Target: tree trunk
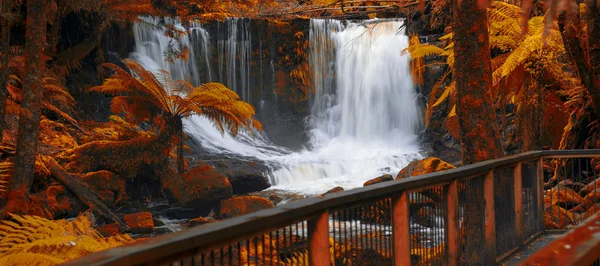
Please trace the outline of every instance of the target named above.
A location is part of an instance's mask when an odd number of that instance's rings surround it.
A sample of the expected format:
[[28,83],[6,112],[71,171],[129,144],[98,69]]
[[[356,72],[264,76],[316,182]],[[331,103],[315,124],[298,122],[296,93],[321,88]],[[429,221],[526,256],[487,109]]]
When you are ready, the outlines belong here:
[[26,36],[25,51],[26,56],[24,73],[25,74],[22,93],[23,97],[21,103],[21,112],[19,118],[19,124],[17,140],[15,165],[8,196],[8,202],[7,211],[16,210],[22,210],[28,205],[30,188],[32,184],[34,176],[34,171],[40,126],[41,106],[41,99],[43,94],[42,81],[42,77],[45,66],[43,56],[46,34],[45,7],[45,0],[33,0],[27,2]]
[[0,62],[1,66],[0,79],[0,142],[2,142],[2,138],[5,125],[6,104],[7,94],[6,86],[8,79],[9,68],[8,67],[8,62],[10,51],[9,52],[10,44],[10,37],[11,21],[9,16],[11,12],[12,4],[13,0],[4,0],[1,8],[2,18],[0,22],[1,32],[0,51],[1,55]]
[[178,134],[177,155],[177,170],[178,174],[182,174],[185,172],[184,157],[184,152],[183,148],[184,144],[184,136],[185,136],[181,119],[180,117],[176,122],[176,126]]
[[[455,68],[453,77],[456,83],[457,95],[456,111],[459,123],[459,132],[462,154],[462,165],[470,164],[503,156],[503,149],[501,145],[493,99],[490,90],[492,82],[491,55],[489,45],[489,37],[487,15],[485,7],[478,7],[478,0],[452,0],[451,5],[453,17]],[[485,246],[483,226],[485,222],[482,215],[484,211],[484,202],[470,203],[468,198],[461,200],[465,206],[464,222],[465,240],[461,245],[464,250],[463,259],[466,264],[473,265],[481,264],[481,259],[488,260],[489,256],[482,258],[482,254],[477,252],[481,246]],[[484,185],[482,177],[477,177],[471,181],[467,183],[467,191],[481,197],[484,193]]]
[[491,55],[489,47],[487,18],[486,9],[478,7],[477,0],[452,0],[454,24],[453,29],[454,35],[455,69],[454,77],[457,88],[457,112],[462,153],[462,164],[464,165],[495,158],[503,156],[503,150],[500,140],[493,99],[489,91],[492,86]]
[[[561,34],[566,51],[577,70],[577,73],[583,85],[591,97],[595,113],[600,115],[600,33],[600,12],[595,0],[587,0],[586,18],[588,26],[588,41],[586,46],[585,41],[581,39],[583,26],[578,9],[572,16],[568,16],[565,12],[561,13],[558,20]],[[587,46],[590,46],[588,51],[583,50]]]
[[[588,61],[590,65],[593,78],[593,84],[595,92],[600,95],[600,6],[600,2],[596,0],[588,0],[586,13],[587,17],[586,19],[588,28],[588,41],[589,49],[588,53],[590,57]],[[599,105],[595,110],[600,111],[600,107]],[[600,97],[598,95],[599,99],[598,99],[600,106]],[[596,113],[600,117],[600,112]]]

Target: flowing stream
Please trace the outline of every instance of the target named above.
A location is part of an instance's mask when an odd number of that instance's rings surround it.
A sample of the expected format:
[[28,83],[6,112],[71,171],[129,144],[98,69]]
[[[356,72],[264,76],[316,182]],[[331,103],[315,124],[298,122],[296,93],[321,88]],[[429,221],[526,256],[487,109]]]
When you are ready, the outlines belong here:
[[[252,134],[244,132],[235,137],[218,132],[209,120],[200,116],[192,116],[184,121],[185,132],[200,142],[203,148],[211,153],[253,157],[266,162],[271,169],[267,174],[274,188],[314,195],[340,185],[346,189],[362,186],[365,181],[386,173],[395,174],[409,162],[421,157],[417,135],[421,121],[409,67],[409,56],[400,52],[408,46],[408,38],[402,29],[403,21],[374,20],[355,22],[316,19],[310,21],[310,67],[312,72],[315,94],[311,96],[311,114],[306,120],[306,129],[310,138],[304,149],[294,151],[272,144],[264,133],[256,132]],[[221,82],[237,92],[243,100],[250,101],[252,96],[251,79],[252,42],[251,25],[247,19],[229,19],[219,24],[219,34],[226,34],[217,41],[201,25],[193,25],[189,34],[181,41],[190,47],[190,60],[168,63],[163,59],[169,40],[160,29],[141,23],[135,25],[135,52],[129,56],[150,70],[164,69],[170,71],[174,79],[185,79],[196,85],[211,81]],[[218,63],[211,63],[209,58],[219,58]],[[217,55],[209,54],[216,51]]]

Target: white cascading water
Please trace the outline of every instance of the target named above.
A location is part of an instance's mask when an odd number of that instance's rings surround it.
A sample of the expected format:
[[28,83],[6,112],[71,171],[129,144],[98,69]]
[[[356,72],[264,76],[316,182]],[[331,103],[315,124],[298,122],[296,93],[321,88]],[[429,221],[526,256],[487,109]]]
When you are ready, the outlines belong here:
[[311,20],[310,45],[310,65],[312,69],[316,93],[313,106],[313,115],[309,121],[310,131],[310,146],[308,150],[288,155],[281,161],[283,167],[271,174],[271,181],[278,188],[319,193],[335,186],[341,186],[347,189],[361,186],[365,181],[383,174],[390,173],[394,175],[410,161],[420,157],[416,133],[419,126],[419,114],[415,98],[416,96],[409,69],[409,56],[400,54],[402,50],[408,46],[408,38],[401,29],[402,21],[380,21],[376,20],[345,24],[336,20]]
[[[263,134],[242,133],[235,138],[217,131],[205,117],[193,116],[184,121],[185,131],[200,142],[204,149],[211,152],[255,157],[266,162],[273,170],[267,174],[274,188],[301,192],[308,195],[321,193],[336,186],[341,186],[347,189],[361,186],[365,181],[386,173],[395,174],[410,161],[420,157],[419,148],[416,134],[420,120],[409,68],[409,56],[400,54],[408,45],[408,38],[401,29],[403,21],[369,21],[346,23],[334,20],[311,20],[310,45],[310,65],[312,69],[316,93],[313,98],[313,115],[307,120],[310,139],[306,149],[295,152],[271,144]],[[165,69],[171,72],[174,78],[192,81],[195,85],[210,81],[222,82],[235,90],[245,100],[250,100],[250,37],[248,20],[231,19],[225,22],[228,38],[217,43],[217,51],[227,51],[227,58],[219,57],[219,62],[226,62],[226,67],[219,63],[217,72],[213,70],[206,80],[202,80],[197,66],[205,66],[211,71],[207,46],[210,42],[210,36],[199,26],[193,27],[191,37],[187,36],[182,40],[184,44],[191,44],[191,60],[169,64],[164,61],[163,56],[169,40],[159,29],[135,25],[136,50],[131,56],[149,70]]]

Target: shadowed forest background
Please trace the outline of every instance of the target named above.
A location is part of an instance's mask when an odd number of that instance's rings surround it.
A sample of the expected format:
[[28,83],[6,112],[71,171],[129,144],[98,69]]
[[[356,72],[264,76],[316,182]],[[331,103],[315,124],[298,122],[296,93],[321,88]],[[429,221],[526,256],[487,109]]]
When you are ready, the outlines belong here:
[[[347,189],[434,172],[532,150],[600,148],[600,0],[398,0],[394,1],[292,0],[169,1],[152,0],[1,0],[0,6],[0,211],[0,265],[55,265],[95,252],[194,226],[214,222],[310,197]],[[365,139],[397,140],[388,135],[402,135],[403,143],[382,143],[395,153],[381,155],[396,159],[389,168],[384,165],[357,180],[319,183],[324,189],[302,193],[298,173],[304,171],[309,176],[332,170],[294,165],[298,157],[321,156],[343,136],[366,145],[359,148],[342,141],[336,154],[369,152]],[[376,41],[382,34],[387,40],[370,62],[362,56],[346,61],[330,49],[347,37],[351,44],[334,51],[354,47],[359,54],[363,35]],[[358,109],[354,113],[334,108],[353,92],[369,85],[376,87],[388,81],[386,92],[368,92],[359,98],[385,99],[370,106],[354,98],[348,106]],[[595,179],[570,195],[561,194],[547,203],[548,212],[572,213],[559,204],[571,197],[585,197]],[[407,61],[409,77],[400,84],[379,66]],[[330,119],[349,123],[333,130],[321,137],[318,122]],[[595,199],[578,208],[590,216],[599,205]],[[557,176],[547,176],[546,190],[561,182]],[[384,125],[372,122],[371,111],[377,111]],[[566,228],[568,223],[545,221],[556,228]],[[589,165],[600,172],[600,162],[592,158]],[[562,167],[556,162],[543,166],[549,170]],[[362,218],[377,219],[367,211]],[[364,75],[366,79],[343,80]],[[366,66],[375,63],[374,71]]]

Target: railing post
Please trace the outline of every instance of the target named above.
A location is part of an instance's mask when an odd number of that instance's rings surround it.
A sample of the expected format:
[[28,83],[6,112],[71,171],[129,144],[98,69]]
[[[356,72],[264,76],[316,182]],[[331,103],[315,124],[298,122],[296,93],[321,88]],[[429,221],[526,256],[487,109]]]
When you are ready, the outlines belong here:
[[494,170],[492,170],[484,177],[484,191],[485,213],[485,240],[486,244],[485,246],[486,250],[484,259],[486,265],[496,265],[496,239],[495,216],[494,187]]
[[329,231],[329,212],[325,211],[316,218],[308,221],[308,231],[309,243],[308,252],[309,265],[316,266],[323,266],[330,265],[330,254]]
[[537,184],[538,210],[538,219],[540,232],[541,232],[545,231],[544,218],[545,211],[544,198],[544,172],[543,165],[544,157],[540,157],[538,161],[537,162],[537,167],[535,184]]
[[392,199],[392,220],[393,226],[392,230],[393,236],[393,246],[394,250],[393,254],[394,260],[394,265],[399,266],[410,265],[411,260],[410,251],[410,242],[409,219],[410,214],[409,207],[409,196],[408,192],[401,192],[400,195]]
[[523,209],[522,194],[523,196],[522,185],[522,164],[520,161],[514,168],[513,176],[514,186],[514,201],[515,207],[514,205],[515,215],[515,231],[517,238],[520,242],[524,241],[523,237],[524,237]]
[[459,265],[460,255],[460,244],[459,211],[458,184],[458,180],[455,180],[448,185],[447,190],[445,194],[445,198],[447,206],[447,211],[446,216],[447,226],[445,229],[446,236],[445,237],[447,244],[447,257],[446,265],[452,266]]

